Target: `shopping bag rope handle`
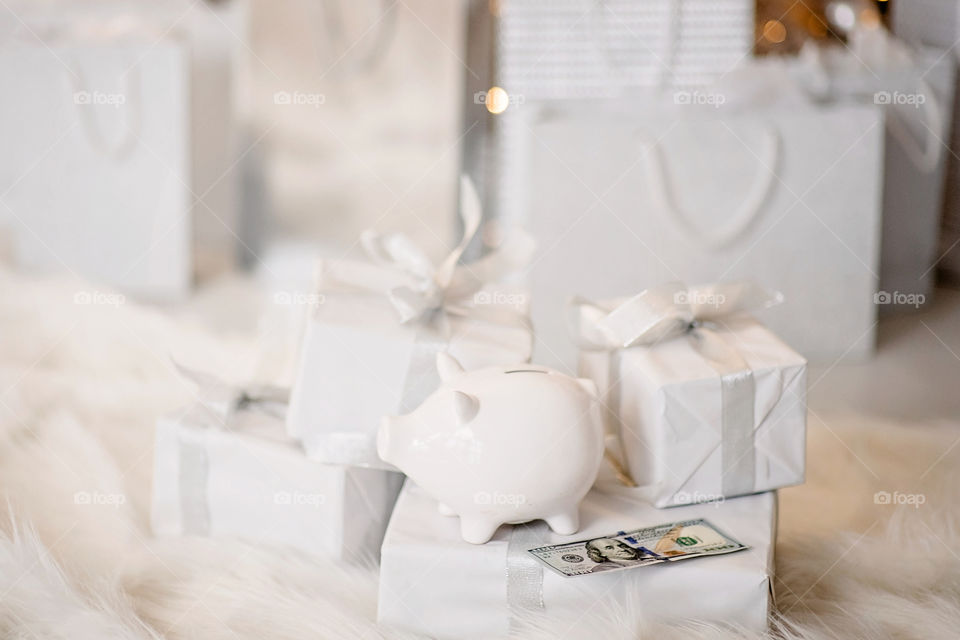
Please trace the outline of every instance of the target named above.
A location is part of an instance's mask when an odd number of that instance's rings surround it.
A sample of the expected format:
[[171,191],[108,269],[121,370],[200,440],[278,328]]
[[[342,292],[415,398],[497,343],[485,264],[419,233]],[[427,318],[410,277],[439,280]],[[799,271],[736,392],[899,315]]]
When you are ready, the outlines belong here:
[[674,192],[674,180],[670,180],[660,141],[641,133],[642,143],[649,155],[646,163],[647,177],[655,199],[668,223],[676,228],[684,237],[691,238],[705,248],[719,249],[740,238],[761,214],[776,182],[781,153],[781,138],[774,126],[769,124],[763,128],[763,146],[757,158],[758,167],[751,184],[739,205],[728,215],[716,215],[730,222],[713,230],[705,231],[694,222],[694,218],[681,207]]

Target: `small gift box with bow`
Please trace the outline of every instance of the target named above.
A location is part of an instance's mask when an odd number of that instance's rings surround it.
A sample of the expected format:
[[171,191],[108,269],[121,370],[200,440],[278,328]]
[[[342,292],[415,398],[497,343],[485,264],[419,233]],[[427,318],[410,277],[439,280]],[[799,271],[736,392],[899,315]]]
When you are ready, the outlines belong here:
[[159,536],[186,535],[238,537],[252,542],[289,546],[310,553],[357,563],[365,563],[377,559],[381,541],[403,477],[395,472],[323,464],[309,459],[299,444],[286,437],[283,420],[287,392],[272,388],[242,389],[227,386],[207,376],[180,369],[200,386],[200,402],[184,411],[160,418],[157,424],[151,520],[154,533]]
[[520,287],[497,284],[529,260],[533,243],[523,234],[511,234],[500,247],[475,262],[457,264],[481,223],[479,201],[471,184],[464,179],[462,210],[464,234],[460,243],[437,267],[406,236],[365,233],[361,239],[372,261],[322,260],[317,284],[287,418],[288,434],[301,440],[310,456],[323,462],[392,469],[377,456],[375,439],[383,416],[408,413],[437,388],[436,355],[440,351],[451,353],[466,369],[524,363],[530,359],[533,338],[527,310],[527,295]]
[[[513,638],[540,624],[569,638],[610,637],[639,637],[641,623],[651,620],[674,623],[690,620],[737,625],[754,632],[765,631],[773,591],[774,547],[777,516],[777,495],[771,492],[714,503],[659,510],[638,497],[635,490],[602,486],[593,489],[580,505],[581,531],[571,536],[556,535],[542,522],[501,526],[489,543],[477,546],[461,540],[457,519],[439,514],[434,500],[408,479],[400,495],[384,540],[381,557],[378,620],[382,625],[439,638]],[[701,518],[748,547],[745,551],[712,557],[568,577],[545,567],[527,551],[536,547],[587,540],[606,540],[617,532]],[[595,616],[584,615],[588,611],[604,611],[621,627],[598,630]],[[567,561],[593,566],[598,560],[587,549],[572,551]]]
[[607,410],[608,439],[613,450],[620,449],[630,475],[656,507],[663,507],[715,500],[803,483],[805,463],[806,387],[806,360],[745,312],[778,303],[781,297],[749,284],[730,284],[692,288],[674,284],[647,290],[634,297],[597,303],[575,300],[571,306],[572,330],[580,343],[579,373],[596,381]]

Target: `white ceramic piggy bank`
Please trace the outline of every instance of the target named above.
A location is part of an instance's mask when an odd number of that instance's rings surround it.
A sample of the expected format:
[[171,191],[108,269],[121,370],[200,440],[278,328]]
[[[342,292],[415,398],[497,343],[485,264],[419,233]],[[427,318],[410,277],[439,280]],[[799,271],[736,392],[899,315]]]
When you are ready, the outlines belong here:
[[460,516],[462,539],[475,544],[487,543],[501,524],[543,519],[558,534],[573,534],[579,529],[578,506],[597,476],[604,451],[602,423],[594,385],[590,380],[575,379],[553,370],[531,365],[520,365],[510,368],[492,367],[466,372],[453,357],[441,352],[437,360],[442,385],[412,413],[398,417],[385,417],[378,434],[377,446],[380,457],[405,472],[424,490],[438,499],[441,513]]

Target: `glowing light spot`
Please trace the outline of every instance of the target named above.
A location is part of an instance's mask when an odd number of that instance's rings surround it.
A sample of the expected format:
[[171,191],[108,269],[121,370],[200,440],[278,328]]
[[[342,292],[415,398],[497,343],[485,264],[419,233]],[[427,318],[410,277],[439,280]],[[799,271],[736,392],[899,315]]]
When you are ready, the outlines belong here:
[[778,44],[784,42],[787,34],[785,26],[779,20],[769,20],[764,24],[762,32],[765,39],[773,43]]
[[492,114],[499,114],[505,111],[509,105],[509,97],[506,91],[502,87],[494,86],[487,91],[485,102],[487,110]]

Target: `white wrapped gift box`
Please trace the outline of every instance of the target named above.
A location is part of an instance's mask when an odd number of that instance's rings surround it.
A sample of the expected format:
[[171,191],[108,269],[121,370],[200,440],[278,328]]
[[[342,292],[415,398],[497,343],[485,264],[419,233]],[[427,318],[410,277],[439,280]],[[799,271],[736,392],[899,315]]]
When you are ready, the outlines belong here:
[[375,561],[396,496],[402,482],[402,475],[387,471],[327,465],[308,459],[300,446],[286,438],[282,419],[252,410],[239,410],[228,420],[229,428],[223,428],[208,410],[199,405],[181,415],[163,416],[157,424],[151,525],[156,535],[191,535],[236,537],[259,543],[286,545],[311,553],[353,562]]
[[[312,316],[307,325],[287,420],[288,434],[301,440],[311,457],[327,462],[386,468],[376,453],[375,438],[383,416],[405,413],[413,409],[439,385],[434,359],[439,351],[449,352],[467,369],[528,362],[532,348],[532,332],[526,320],[526,294],[515,288],[491,287],[476,293],[477,303],[463,310],[464,314],[448,314],[437,322],[400,323],[386,294],[336,292],[325,286],[325,277],[340,268],[364,269],[400,284],[402,277],[366,264],[324,261],[321,267],[321,281],[313,302]],[[511,323],[496,322],[489,314],[501,310]]]
[[[580,353],[579,374],[595,380],[607,411],[607,430],[620,450],[633,480],[641,486],[645,496],[658,507],[675,506],[775,489],[803,483],[805,470],[806,392],[806,361],[764,326],[746,314],[716,318],[695,329],[656,340],[653,344],[610,350],[583,348]],[[609,310],[616,308],[617,302],[600,305]]]
[[459,245],[437,266],[405,236],[397,234],[378,235],[368,231],[360,238],[372,261],[322,260],[318,269],[318,286],[311,300],[312,314],[307,327],[287,418],[288,434],[301,440],[310,456],[325,462],[392,469],[376,455],[376,434],[383,416],[408,413],[440,385],[435,365],[437,352],[449,352],[467,369],[529,362],[533,340],[525,290],[499,283],[530,259],[533,241],[521,233],[510,234],[499,248],[476,261],[462,265],[458,261],[478,230],[481,216],[479,201],[471,183],[464,177],[461,192],[462,237]]
[[[541,523],[501,527],[489,543],[475,546],[461,540],[457,518],[438,514],[436,502],[408,480],[399,498],[382,547],[378,619],[381,624],[443,638],[504,637],[529,614],[540,615],[569,629],[569,637],[590,637],[593,631],[584,610],[593,607],[623,607],[622,611],[637,611],[637,618],[674,622],[693,620],[740,625],[755,631],[765,630],[772,597],[772,579],[776,521],[776,493],[768,493],[662,511],[640,500],[628,490],[591,491],[581,505],[581,531],[571,536],[554,535]],[[566,578],[526,558],[526,548],[603,537],[622,531],[700,517],[749,547],[747,551],[668,564]],[[518,572],[523,572],[523,583],[516,581]]]

